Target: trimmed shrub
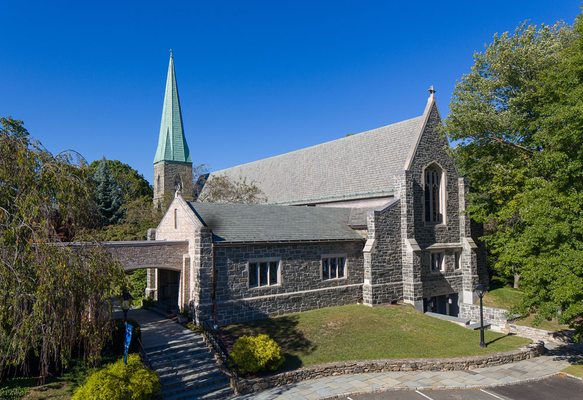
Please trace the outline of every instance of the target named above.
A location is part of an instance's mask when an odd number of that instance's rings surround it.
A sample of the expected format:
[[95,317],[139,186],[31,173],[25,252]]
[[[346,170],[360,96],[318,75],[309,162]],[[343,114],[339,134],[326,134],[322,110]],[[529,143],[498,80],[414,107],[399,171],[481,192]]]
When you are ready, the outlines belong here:
[[274,371],[281,366],[284,360],[280,346],[266,334],[262,334],[255,336],[242,336],[235,341],[230,355],[233,361],[237,366],[240,372],[245,373],[255,373],[268,370]]
[[127,362],[124,366],[123,359],[109,365],[91,374],[83,385],[78,388],[73,395],[72,400],[143,400],[154,399],[159,395],[161,386],[157,375],[152,371],[146,368],[137,354],[129,354]]

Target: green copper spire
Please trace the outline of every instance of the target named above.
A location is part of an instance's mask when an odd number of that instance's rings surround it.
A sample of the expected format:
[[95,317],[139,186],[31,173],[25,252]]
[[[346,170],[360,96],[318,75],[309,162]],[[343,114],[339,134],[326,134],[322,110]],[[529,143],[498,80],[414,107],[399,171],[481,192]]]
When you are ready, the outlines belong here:
[[188,146],[184,134],[180,104],[172,53],[170,49],[170,57],[166,85],[157,151],[154,160],[154,164],[162,161],[179,162],[192,162]]

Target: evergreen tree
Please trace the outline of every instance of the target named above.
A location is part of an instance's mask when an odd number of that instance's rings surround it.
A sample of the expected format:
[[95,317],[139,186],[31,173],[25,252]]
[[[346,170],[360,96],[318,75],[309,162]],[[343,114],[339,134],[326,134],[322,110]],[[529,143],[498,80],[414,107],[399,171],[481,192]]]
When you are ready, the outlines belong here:
[[121,188],[115,180],[108,163],[106,159],[102,159],[99,163],[97,167],[93,178],[95,182],[95,199],[99,216],[99,221],[101,226],[105,226],[118,223],[121,219],[123,215],[121,207],[123,198]]

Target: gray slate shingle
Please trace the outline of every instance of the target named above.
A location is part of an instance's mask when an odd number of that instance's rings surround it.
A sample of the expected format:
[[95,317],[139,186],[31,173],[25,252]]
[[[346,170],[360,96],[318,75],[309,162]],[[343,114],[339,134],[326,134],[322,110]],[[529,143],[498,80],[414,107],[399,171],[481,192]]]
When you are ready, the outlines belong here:
[[254,181],[262,190],[271,204],[305,204],[318,202],[371,197],[392,194],[393,177],[402,171],[410,150],[414,145],[424,120],[421,116],[382,127],[296,151],[214,172],[209,176],[225,175],[235,180],[243,177],[250,181]]
[[236,243],[242,242],[313,241],[324,241],[365,240],[348,225],[352,209],[345,208],[304,207],[292,206],[207,203],[189,202],[191,208],[214,234],[216,242]]

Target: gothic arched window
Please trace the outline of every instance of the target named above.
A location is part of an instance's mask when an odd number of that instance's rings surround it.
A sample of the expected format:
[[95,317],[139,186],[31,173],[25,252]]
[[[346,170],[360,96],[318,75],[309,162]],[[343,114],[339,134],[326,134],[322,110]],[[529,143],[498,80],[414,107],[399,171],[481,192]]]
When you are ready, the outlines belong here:
[[444,214],[443,210],[445,205],[444,200],[442,184],[442,172],[440,168],[434,164],[425,169],[425,194],[424,192],[425,200],[425,221],[435,223],[444,223]]

